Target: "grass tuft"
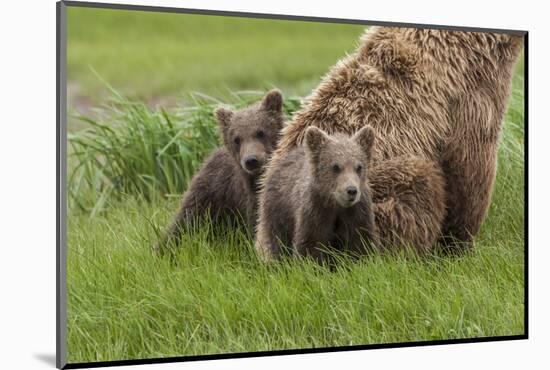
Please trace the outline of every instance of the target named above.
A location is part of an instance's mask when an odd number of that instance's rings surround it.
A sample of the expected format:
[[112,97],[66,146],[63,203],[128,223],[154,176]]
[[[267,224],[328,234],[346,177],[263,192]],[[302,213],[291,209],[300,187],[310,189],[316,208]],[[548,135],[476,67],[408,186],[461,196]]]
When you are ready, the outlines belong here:
[[[111,203],[121,200],[130,195],[149,201],[162,197],[179,197],[185,189],[203,161],[220,143],[218,127],[212,111],[223,102],[200,93],[190,94],[186,106],[170,113],[162,109],[152,109],[142,102],[129,100],[111,88],[111,101],[103,111],[103,119],[95,119],[82,115],[74,116],[88,125],[85,129],[69,134],[71,173],[68,180],[70,206],[81,211],[95,215],[103,211]],[[264,93],[249,91],[232,93],[233,100],[227,105],[235,109],[249,105],[261,99]],[[301,106],[299,98],[287,97],[284,104],[286,114],[290,115]]]

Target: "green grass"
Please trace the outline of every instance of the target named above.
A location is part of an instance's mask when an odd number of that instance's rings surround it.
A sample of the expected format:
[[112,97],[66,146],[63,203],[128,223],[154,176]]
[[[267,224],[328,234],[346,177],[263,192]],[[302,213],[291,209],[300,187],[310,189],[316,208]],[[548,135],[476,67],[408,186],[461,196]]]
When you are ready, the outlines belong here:
[[[149,248],[179,205],[177,198],[202,160],[220,142],[211,111],[221,100],[237,107],[259,98],[259,92],[233,95],[230,91],[263,90],[274,85],[284,90],[289,114],[299,106],[298,96],[306,95],[335,61],[353,48],[363,27],[292,22],[226,19],[217,18],[69,8],[69,39],[68,62],[71,111],[78,110],[75,101],[83,97],[101,106],[109,95],[113,100],[100,111],[85,115],[87,122],[77,131],[71,126],[69,167],[68,254],[68,361],[80,362],[239,352],[523,334],[524,309],[524,154],[523,59],[518,63],[500,147],[497,178],[491,207],[471,254],[458,258],[432,256],[422,259],[406,256],[373,256],[356,263],[347,262],[332,272],[304,260],[289,261],[269,267],[257,261],[249,234],[240,229],[215,234],[207,224],[183,240],[184,246],[173,262],[153,257]],[[177,108],[164,109],[151,107],[151,99],[167,99],[196,90],[209,95],[180,95]],[[88,67],[93,69],[127,99],[110,90]]]
[[229,91],[266,89],[275,84],[289,93],[303,95],[308,93],[333,64],[347,52],[353,51],[365,26],[226,17],[78,8],[68,8],[68,69],[69,91],[75,106],[78,100],[90,100],[94,103],[101,102],[108,92],[92,71],[91,67],[123,94],[154,102],[175,99],[181,93],[197,91],[218,97],[227,96]]
[[498,242],[479,242],[474,255],[459,259],[388,257],[377,256],[353,263],[332,272],[303,260],[287,261],[271,268],[257,261],[247,234],[241,230],[213,236],[206,227],[181,242],[185,246],[177,256],[175,263],[152,257],[147,247],[154,238],[151,223],[169,221],[169,208],[176,207],[176,202],[157,206],[145,206],[129,201],[101,219],[70,218],[69,299],[69,359],[74,362],[257,351],[380,343],[520,334],[523,330],[523,284],[522,241],[520,235],[506,234],[511,239]]

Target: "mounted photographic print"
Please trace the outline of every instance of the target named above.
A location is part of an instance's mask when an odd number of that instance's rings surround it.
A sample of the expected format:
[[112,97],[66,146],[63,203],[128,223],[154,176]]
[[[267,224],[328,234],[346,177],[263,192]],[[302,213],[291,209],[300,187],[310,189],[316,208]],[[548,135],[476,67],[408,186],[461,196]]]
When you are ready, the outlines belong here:
[[408,24],[74,2],[58,2],[58,363],[59,368],[147,363],[517,339],[527,339],[526,136],[527,32]]

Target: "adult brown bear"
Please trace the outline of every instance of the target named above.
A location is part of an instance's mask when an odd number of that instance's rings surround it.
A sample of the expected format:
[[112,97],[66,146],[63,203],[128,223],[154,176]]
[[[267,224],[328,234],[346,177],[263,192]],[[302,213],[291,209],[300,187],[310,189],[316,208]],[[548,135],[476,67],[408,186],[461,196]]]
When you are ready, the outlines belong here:
[[[308,126],[316,126],[329,133],[342,132],[350,135],[367,124],[373,127],[377,137],[373,150],[372,161],[383,168],[383,161],[409,157],[419,158],[434,163],[443,172],[445,183],[445,204],[438,208],[446,209],[440,234],[459,243],[451,243],[455,250],[464,248],[480,228],[489,205],[495,176],[498,141],[507,104],[514,65],[523,45],[523,35],[404,28],[372,27],[367,30],[356,52],[337,63],[308,98],[302,108],[283,130],[281,141],[270,162],[267,174],[277,161],[302,141]],[[415,220],[431,217],[430,210],[414,207],[414,189],[407,196],[406,202],[392,194],[379,195],[378,212],[386,215],[381,220],[380,229],[408,230],[411,235],[426,233],[430,230],[417,230]],[[391,181],[398,181],[399,176],[393,176]]]

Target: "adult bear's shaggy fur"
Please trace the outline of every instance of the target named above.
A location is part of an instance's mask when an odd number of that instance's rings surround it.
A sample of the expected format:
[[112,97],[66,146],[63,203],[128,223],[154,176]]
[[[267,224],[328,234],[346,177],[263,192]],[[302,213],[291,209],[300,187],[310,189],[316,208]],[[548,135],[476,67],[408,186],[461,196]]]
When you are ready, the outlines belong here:
[[[443,173],[446,186],[445,207],[447,211],[441,234],[462,242],[469,242],[478,231],[490,202],[496,168],[497,147],[507,103],[514,64],[523,46],[523,36],[504,34],[404,28],[371,27],[365,34],[357,51],[335,65],[284,130],[280,144],[273,156],[266,175],[277,161],[303,140],[307,127],[316,126],[330,133],[340,132],[351,134],[367,124],[373,127],[377,135],[372,161],[376,163],[399,157],[417,157],[437,164]],[[400,199],[395,199],[395,209],[384,209],[390,213],[400,211],[393,219],[408,222],[416,217],[414,203],[400,208]],[[409,230],[410,236],[415,240],[416,225],[398,225],[397,230]],[[455,243],[456,247],[470,243]]]
[[413,157],[400,157],[372,164],[368,181],[372,190],[373,208],[374,215],[382,246],[389,246],[393,247],[403,245],[412,247],[419,253],[430,251],[435,245],[440,235],[446,213],[445,204],[445,182],[443,174],[436,163]]

